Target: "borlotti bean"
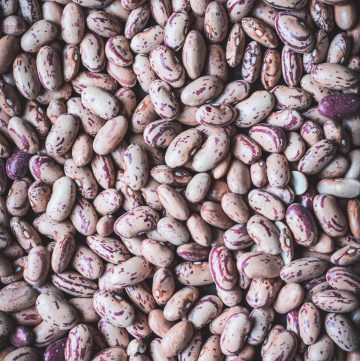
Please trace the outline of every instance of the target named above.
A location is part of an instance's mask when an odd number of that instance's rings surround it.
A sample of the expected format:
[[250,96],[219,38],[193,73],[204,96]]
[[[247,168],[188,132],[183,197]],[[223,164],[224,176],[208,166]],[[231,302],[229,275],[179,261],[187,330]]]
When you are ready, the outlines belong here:
[[0,2],[0,358],[5,361],[268,361],[359,361],[360,355],[360,9],[358,0],[83,0],[5,0]]

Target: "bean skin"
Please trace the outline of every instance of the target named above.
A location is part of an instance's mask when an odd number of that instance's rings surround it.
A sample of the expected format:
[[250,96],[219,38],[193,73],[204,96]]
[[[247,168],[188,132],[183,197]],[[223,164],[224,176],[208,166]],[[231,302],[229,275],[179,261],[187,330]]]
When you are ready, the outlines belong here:
[[356,0],[138,0],[1,0],[0,31],[0,360],[104,361],[258,361],[354,361],[358,359],[360,340],[357,330],[360,318],[360,117],[360,13]]

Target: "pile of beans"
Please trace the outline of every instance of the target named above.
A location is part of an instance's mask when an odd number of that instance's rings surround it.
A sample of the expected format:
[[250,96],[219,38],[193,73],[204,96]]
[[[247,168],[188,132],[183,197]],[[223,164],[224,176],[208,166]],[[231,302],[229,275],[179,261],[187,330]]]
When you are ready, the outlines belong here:
[[360,4],[358,0],[49,0],[0,0],[0,361],[256,361],[360,361]]

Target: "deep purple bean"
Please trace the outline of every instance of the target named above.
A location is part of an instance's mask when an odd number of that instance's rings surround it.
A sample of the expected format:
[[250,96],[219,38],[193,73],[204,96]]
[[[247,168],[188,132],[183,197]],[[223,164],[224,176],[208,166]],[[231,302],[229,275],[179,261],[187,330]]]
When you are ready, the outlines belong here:
[[22,178],[25,177],[28,172],[29,166],[29,161],[31,157],[31,154],[26,153],[19,149],[16,149],[11,156],[7,159],[6,164],[6,172],[8,177],[13,180],[17,180]]
[[337,94],[325,96],[319,103],[318,108],[320,114],[326,117],[331,118],[345,118],[350,117],[356,115],[360,112],[360,98],[358,94],[348,93],[343,94]]

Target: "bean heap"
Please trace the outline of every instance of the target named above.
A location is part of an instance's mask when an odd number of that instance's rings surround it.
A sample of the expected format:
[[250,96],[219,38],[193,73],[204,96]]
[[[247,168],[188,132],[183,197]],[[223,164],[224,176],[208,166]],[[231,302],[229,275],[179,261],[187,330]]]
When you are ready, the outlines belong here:
[[256,361],[360,361],[360,2],[353,0],[0,0],[0,361]]

